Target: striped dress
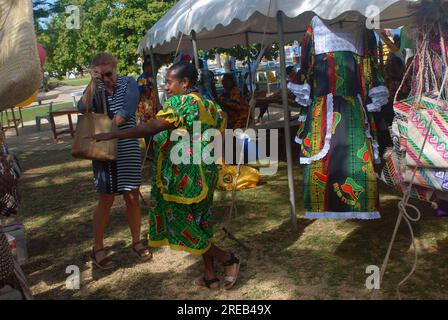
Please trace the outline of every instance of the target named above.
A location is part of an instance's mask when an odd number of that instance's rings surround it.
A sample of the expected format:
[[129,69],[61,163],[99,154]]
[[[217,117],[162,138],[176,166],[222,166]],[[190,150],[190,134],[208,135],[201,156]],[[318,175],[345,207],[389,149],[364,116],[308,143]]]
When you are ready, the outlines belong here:
[[[97,192],[109,194],[120,194],[140,188],[142,179],[141,176],[141,153],[138,139],[119,139],[118,144],[117,161],[93,161],[94,180]],[[119,130],[134,128],[136,125],[136,111],[138,103],[139,95],[137,84],[134,78],[128,77],[118,77],[116,86],[112,95],[106,92],[108,114],[111,119],[118,114],[127,120],[123,125],[119,126]],[[93,104],[96,112],[102,112],[100,100],[100,95],[95,95]],[[83,109],[83,106],[78,104],[78,109]]]

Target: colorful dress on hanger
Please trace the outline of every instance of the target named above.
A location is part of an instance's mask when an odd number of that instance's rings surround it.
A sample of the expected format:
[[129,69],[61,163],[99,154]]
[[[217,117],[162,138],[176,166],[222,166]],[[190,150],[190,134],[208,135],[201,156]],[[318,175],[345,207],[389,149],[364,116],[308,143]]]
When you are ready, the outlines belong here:
[[[149,216],[149,244],[153,247],[168,245],[175,250],[181,250],[196,254],[203,254],[209,249],[212,243],[213,232],[210,222],[212,217],[211,208],[213,201],[213,196],[218,180],[218,168],[212,158],[204,158],[203,155],[210,154],[205,150],[211,137],[207,135],[210,129],[217,129],[222,133],[225,128],[225,122],[221,114],[220,107],[211,101],[203,98],[196,94],[172,96],[164,105],[156,117],[170,123],[176,128],[176,132],[185,136],[189,135],[190,139],[185,138],[173,139],[171,131],[163,131],[154,137],[156,167],[152,185],[151,195],[155,203],[150,209]],[[172,156],[176,154],[186,155],[180,164]],[[198,140],[196,136],[199,132],[200,136]],[[197,147],[194,142],[199,141]]]
[[142,74],[137,81],[140,94],[140,98],[137,110],[137,114],[140,120],[147,123],[150,119],[154,118],[157,113],[157,93],[154,87],[153,80],[149,77],[144,74]]
[[379,158],[372,112],[380,112],[382,106],[388,103],[388,91],[378,70],[377,47],[374,31],[366,29],[364,22],[346,22],[328,26],[318,17],[314,17],[303,39],[300,84],[289,83],[288,87],[297,97],[296,101],[307,108],[306,119],[302,117],[296,142],[302,144],[300,162],[304,166],[304,203],[307,218],[366,219],[379,219],[379,200],[374,162]]
[[247,120],[249,113],[250,107],[248,103],[242,95],[241,90],[237,87],[233,87],[231,91],[229,92],[224,91],[219,97],[220,103],[223,109],[227,114],[227,124],[229,129],[246,129]]

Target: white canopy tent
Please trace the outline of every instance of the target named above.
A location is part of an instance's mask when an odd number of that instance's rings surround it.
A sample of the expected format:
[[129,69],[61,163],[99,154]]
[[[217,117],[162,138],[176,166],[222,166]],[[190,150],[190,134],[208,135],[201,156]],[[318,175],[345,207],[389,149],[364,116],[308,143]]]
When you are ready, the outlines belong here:
[[[362,16],[371,18],[379,15],[380,28],[394,28],[409,23],[411,19],[411,14],[408,8],[409,4],[419,2],[417,0],[243,0],[181,0],[149,30],[139,45],[138,51],[163,54],[185,49],[191,49],[192,43],[197,58],[197,49],[229,48],[239,44],[260,43],[279,42],[280,48],[284,48],[286,41],[299,39],[305,31],[314,15],[318,15],[323,19],[333,23],[356,21]],[[286,79],[282,76],[282,94],[285,124],[285,140],[288,169],[289,199],[291,207],[291,219],[294,226],[296,225],[296,214],[293,172],[293,162],[291,149],[290,128],[290,113],[288,109]],[[285,54],[284,50],[280,50],[280,72],[286,75]]]
[[[370,17],[380,13],[381,28],[394,28],[405,24],[409,21],[410,15],[407,4],[417,2],[417,0],[181,0],[147,32],[139,47],[139,51],[152,47],[154,53],[164,54],[176,51],[182,34],[187,35],[181,39],[180,49],[191,49],[190,37],[192,30],[196,32],[198,47],[205,50],[218,47],[228,48],[238,44],[245,44],[247,35],[250,43],[260,43],[266,30],[266,42],[278,42],[277,12],[282,12],[284,16],[283,21],[285,41],[289,41],[297,39],[305,32],[312,17],[317,14],[323,19],[333,21],[349,21],[355,17],[361,15]],[[265,31],[266,21],[268,26]]]

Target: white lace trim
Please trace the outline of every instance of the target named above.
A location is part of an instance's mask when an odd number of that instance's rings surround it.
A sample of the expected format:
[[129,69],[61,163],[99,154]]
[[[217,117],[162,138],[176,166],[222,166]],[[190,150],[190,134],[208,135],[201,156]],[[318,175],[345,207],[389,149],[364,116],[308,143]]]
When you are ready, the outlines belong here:
[[379,86],[373,88],[369,90],[369,96],[372,100],[372,103],[368,104],[367,107],[368,112],[380,112],[382,108],[382,106],[386,105],[389,101],[389,92],[387,87],[385,86]]
[[342,28],[337,24],[329,26],[324,23],[318,16],[315,16],[312,21],[315,47],[315,54],[317,55],[330,52],[343,51],[350,51],[362,55],[364,50],[364,37],[365,27],[361,21],[358,23],[344,23]]
[[369,220],[380,219],[381,217],[380,213],[377,211],[373,212],[306,212],[305,214],[305,218],[310,219],[345,219],[343,220],[352,219]]
[[327,117],[326,122],[327,126],[326,131],[325,142],[323,147],[321,151],[317,154],[309,158],[303,157],[300,158],[300,164],[309,164],[312,162],[320,160],[324,158],[328,153],[330,149],[330,144],[332,135],[333,117],[334,104],[333,103],[333,94],[331,93],[327,95],[327,102],[326,100],[327,108]]
[[302,85],[291,83],[292,82],[288,83],[288,88],[296,97],[296,102],[301,105],[307,107],[311,105],[312,101],[310,97],[311,91],[311,86],[308,84],[304,84]]
[[[307,116],[305,115],[303,115],[299,117],[298,122],[302,122],[302,123],[306,122]],[[304,143],[303,142],[303,139],[302,139],[298,136],[296,136],[295,139],[295,143],[300,144]]]

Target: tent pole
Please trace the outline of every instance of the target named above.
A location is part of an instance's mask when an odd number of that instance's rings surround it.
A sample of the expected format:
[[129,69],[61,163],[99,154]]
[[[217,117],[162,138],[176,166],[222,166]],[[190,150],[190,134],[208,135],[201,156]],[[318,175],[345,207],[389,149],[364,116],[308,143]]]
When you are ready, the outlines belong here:
[[253,91],[253,77],[251,67],[251,61],[250,52],[249,41],[248,32],[246,32],[245,37],[246,42],[247,58],[247,62],[248,66],[249,74],[250,87],[249,87],[251,94]]
[[378,47],[380,62],[380,69],[383,74],[384,71],[384,55],[383,44],[381,40],[381,38],[378,43]]
[[282,103],[284,111],[285,141],[287,160],[288,168],[287,166],[288,176],[289,192],[291,211],[291,219],[293,227],[296,228],[297,226],[297,221],[295,199],[294,185],[293,170],[293,163],[290,136],[291,138],[290,121],[290,113],[288,105],[288,96],[286,78],[286,57],[284,48],[285,44],[283,22],[283,17],[281,12],[277,12],[277,22],[279,34],[280,60],[281,83],[282,89]]
[[193,49],[195,62],[195,66],[198,71],[199,69],[199,59],[197,45],[196,32],[193,30],[191,33]]
[[154,89],[156,92],[157,110],[158,112],[159,110],[160,102],[158,89],[157,76],[157,72],[154,57],[152,46],[151,46],[149,50],[149,55],[150,53],[152,71],[153,75]]

